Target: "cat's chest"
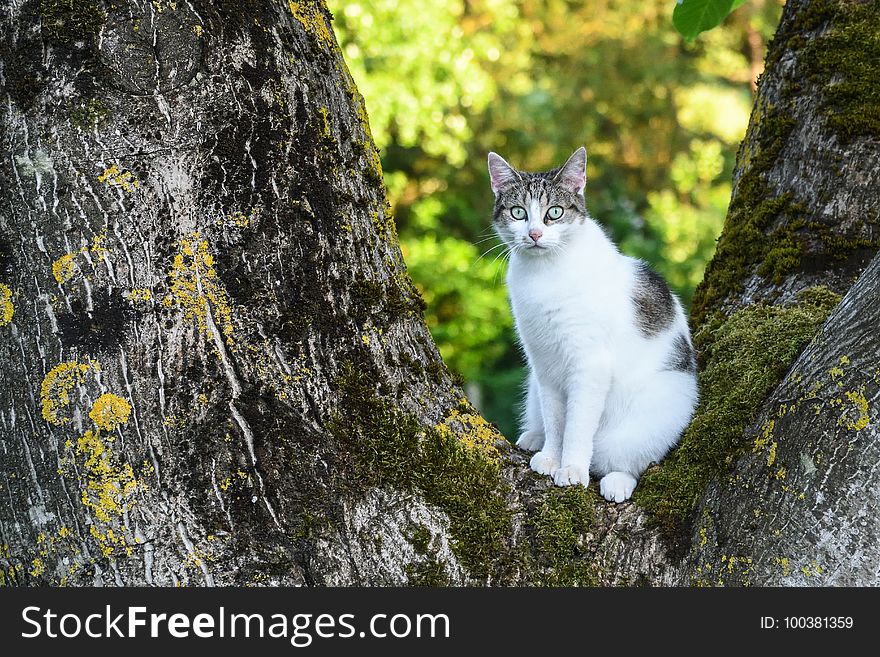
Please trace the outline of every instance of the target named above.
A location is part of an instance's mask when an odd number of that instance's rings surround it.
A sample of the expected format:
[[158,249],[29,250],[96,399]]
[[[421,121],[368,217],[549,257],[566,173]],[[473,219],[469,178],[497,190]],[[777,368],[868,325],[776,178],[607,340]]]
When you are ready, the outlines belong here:
[[555,290],[549,292],[544,288],[521,288],[511,291],[511,303],[513,312],[521,338],[530,343],[541,343],[556,344],[557,342],[575,339],[586,332],[594,333],[603,330],[603,326],[609,324],[601,303],[583,289]]

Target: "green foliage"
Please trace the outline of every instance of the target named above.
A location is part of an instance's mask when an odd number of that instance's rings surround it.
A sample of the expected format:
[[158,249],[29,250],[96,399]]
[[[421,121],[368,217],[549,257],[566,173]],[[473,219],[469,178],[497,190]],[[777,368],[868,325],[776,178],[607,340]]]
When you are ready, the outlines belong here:
[[676,28],[685,38],[692,40],[700,33],[713,28],[721,23],[733,9],[734,0],[678,0],[673,11],[673,23]]
[[720,313],[715,320],[705,322],[694,338],[703,362],[699,378],[701,397],[694,419],[677,447],[660,466],[645,473],[635,493],[635,501],[649,512],[672,539],[682,536],[698,499],[711,479],[724,473],[748,445],[743,433],[753,421],[761,404],[841,298],[822,286],[805,290],[795,304],[787,306],[756,305],[742,309],[725,318]]
[[406,260],[415,281],[428,305],[426,318],[446,363],[469,382],[482,411],[511,438],[516,433],[515,406],[521,395],[522,359],[516,347],[503,284],[505,265],[488,228],[493,200],[486,171],[486,152],[494,149],[520,168],[538,170],[560,165],[579,144],[588,147],[587,205],[627,254],[644,258],[664,274],[687,305],[713,252],[729,199],[735,147],[745,132],[752,103],[751,85],[764,52],[754,49],[756,35],[767,40],[779,19],[779,0],[754,0],[730,16],[723,30],[712,30],[693,43],[684,43],[669,20],[670,1],[571,3],[558,0],[480,0],[425,3],[414,0],[330,0],[335,29],[347,61],[366,102]]
[[497,339],[503,329],[512,327],[512,322],[503,290],[503,281],[498,278],[498,268],[489,257],[481,259],[477,247],[465,240],[430,234],[408,238],[401,245],[409,270],[427,306],[425,319],[433,329],[433,336],[447,363],[454,363],[457,371],[468,380],[478,379],[483,363],[496,361],[504,352],[505,344]]

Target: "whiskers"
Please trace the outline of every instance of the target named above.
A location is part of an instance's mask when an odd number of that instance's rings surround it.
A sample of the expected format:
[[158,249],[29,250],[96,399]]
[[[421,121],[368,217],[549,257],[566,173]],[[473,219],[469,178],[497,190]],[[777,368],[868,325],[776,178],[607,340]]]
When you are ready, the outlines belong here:
[[[471,264],[471,270],[481,261],[488,256],[494,254],[493,260],[489,263],[489,267],[495,267],[492,284],[493,288],[497,283],[498,272],[504,267],[499,265],[506,265],[509,261],[513,253],[517,251],[520,247],[517,245],[510,246],[503,241],[499,241],[499,243],[492,246],[485,251]],[[501,239],[494,233],[475,242],[477,245],[493,239]]]
[[[473,265],[474,266],[481,260],[489,254],[496,250],[508,246],[503,242],[500,243],[493,246],[488,249],[477,258]],[[493,259],[493,264],[495,261]]]

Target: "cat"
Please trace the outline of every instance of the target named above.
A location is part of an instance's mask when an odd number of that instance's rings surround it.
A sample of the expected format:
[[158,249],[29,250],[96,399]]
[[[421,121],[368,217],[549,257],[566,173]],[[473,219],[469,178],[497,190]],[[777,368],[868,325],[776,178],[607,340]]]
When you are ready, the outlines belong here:
[[494,152],[487,157],[494,199],[493,226],[510,253],[506,283],[517,332],[528,363],[529,373],[518,448],[534,452],[529,465],[535,472],[551,476],[557,486],[588,485],[590,472],[600,477],[599,491],[606,500],[620,503],[630,498],[642,473],[653,462],[659,462],[676,443],[692,417],[698,398],[695,354],[685,313],[663,278],[642,261],[622,254],[585,207],[586,152],[582,146],[558,169],[539,173],[519,172]]

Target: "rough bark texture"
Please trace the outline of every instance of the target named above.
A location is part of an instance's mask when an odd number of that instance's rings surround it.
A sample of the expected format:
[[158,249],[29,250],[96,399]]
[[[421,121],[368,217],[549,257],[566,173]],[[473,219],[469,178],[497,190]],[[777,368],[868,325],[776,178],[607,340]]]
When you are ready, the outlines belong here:
[[714,257],[694,298],[692,316],[699,325],[721,308],[726,315],[743,306],[763,301],[779,304],[794,299],[801,290],[819,284],[844,293],[880,247],[880,214],[876,202],[876,185],[880,176],[880,161],[877,81],[879,76],[875,36],[880,13],[876,0],[794,0],[787,2],[777,32],[770,46],[748,130],[739,150],[729,214]]
[[[672,551],[668,538],[638,504],[607,505],[592,488],[558,489],[528,471],[527,461],[472,409],[447,373],[420,317],[421,303],[401,260],[363,105],[338,51],[325,7],[315,2],[23,0],[4,7],[0,16],[0,74],[2,82],[0,192],[0,348],[5,366],[0,393],[2,583],[10,584],[628,584],[875,582],[880,553],[869,546],[874,520],[860,513],[854,490],[875,499],[877,373],[870,361],[877,345],[864,334],[877,317],[877,263],[854,287],[782,384],[751,417],[743,442],[755,446],[705,493],[692,533]],[[877,140],[870,121],[850,121],[871,98],[834,87],[873,73],[824,58],[824,46],[854,43],[878,4],[789,1],[739,159],[730,216],[694,311],[700,323],[720,322],[759,300],[780,305],[818,282],[844,293],[876,248],[876,211],[870,201],[880,175]]]
[[[374,510],[377,493],[358,490],[346,446],[327,427],[346,412],[338,387],[347,372],[370,376],[365,385],[393,399],[396,409],[430,427],[460,402],[420,315],[420,300],[404,270],[361,98],[341,58],[323,5],[295,2],[126,2],[28,0],[4,5],[0,19],[2,179],[3,302],[14,312],[0,329],[4,367],[0,397],[3,493],[0,515],[5,580],[79,584],[213,584],[401,581],[402,564],[394,574],[352,552],[339,528],[356,526],[368,513],[392,526],[392,560],[406,560],[408,545],[398,539],[409,522],[443,526],[442,514],[414,499],[402,507]],[[337,542],[327,555],[316,554],[318,533]]]
[[750,453],[740,461],[730,476],[710,486],[699,509],[695,546],[686,574],[697,583],[736,585],[818,585],[875,586],[880,584],[880,448],[878,437],[878,403],[880,399],[880,371],[877,356],[880,351],[880,257],[875,258],[768,400],[748,435],[752,443]]

